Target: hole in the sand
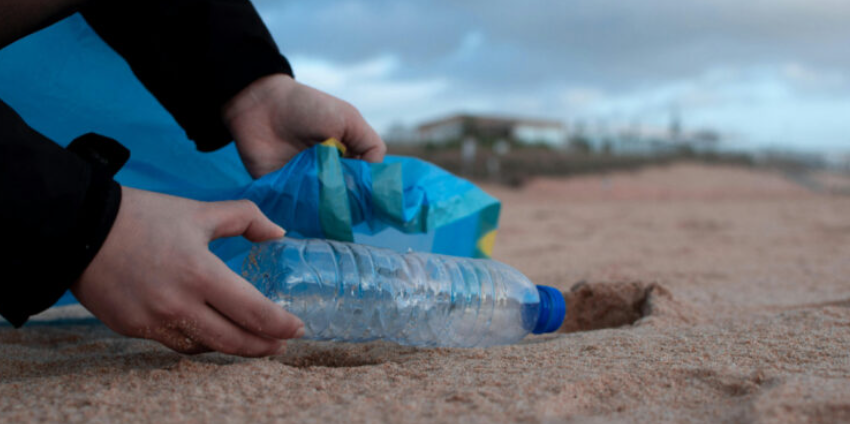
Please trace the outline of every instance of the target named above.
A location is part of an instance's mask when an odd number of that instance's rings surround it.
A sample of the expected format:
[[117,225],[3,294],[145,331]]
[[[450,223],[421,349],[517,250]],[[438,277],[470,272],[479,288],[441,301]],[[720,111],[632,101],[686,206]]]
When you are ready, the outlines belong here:
[[560,331],[568,333],[620,327],[630,325],[643,318],[654,313],[656,308],[651,301],[655,297],[661,296],[667,298],[671,297],[669,292],[661,286],[654,283],[647,284],[639,281],[631,282],[604,282],[588,283],[583,281],[574,285],[569,291],[564,293],[567,304],[567,315]]

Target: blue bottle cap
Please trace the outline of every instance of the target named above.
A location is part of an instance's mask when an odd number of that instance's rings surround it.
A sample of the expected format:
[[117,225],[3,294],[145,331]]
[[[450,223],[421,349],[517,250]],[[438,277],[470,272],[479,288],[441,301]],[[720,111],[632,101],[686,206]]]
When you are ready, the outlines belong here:
[[536,326],[532,332],[535,334],[542,334],[556,331],[563,323],[566,313],[566,302],[561,292],[553,287],[538,285],[537,287],[540,299],[540,310]]

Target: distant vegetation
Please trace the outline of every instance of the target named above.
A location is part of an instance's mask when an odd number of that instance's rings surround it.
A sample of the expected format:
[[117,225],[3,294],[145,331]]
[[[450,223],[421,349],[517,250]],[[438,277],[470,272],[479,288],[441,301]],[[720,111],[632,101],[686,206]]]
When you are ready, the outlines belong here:
[[490,181],[515,186],[522,185],[527,179],[538,176],[569,176],[625,170],[632,170],[651,165],[667,164],[682,160],[697,161],[706,163],[731,164],[746,166],[753,166],[757,163],[751,155],[708,152],[699,153],[685,147],[674,152],[649,156],[643,155],[614,155],[604,152],[592,152],[588,149],[581,149],[575,146],[568,151],[549,147],[544,144],[530,145],[522,145],[511,143],[510,151],[500,156],[493,149],[493,142],[478,144],[474,161],[465,165],[462,159],[461,141],[440,144],[428,143],[415,146],[389,144],[389,153],[395,155],[414,156],[436,164],[449,171],[474,180]]

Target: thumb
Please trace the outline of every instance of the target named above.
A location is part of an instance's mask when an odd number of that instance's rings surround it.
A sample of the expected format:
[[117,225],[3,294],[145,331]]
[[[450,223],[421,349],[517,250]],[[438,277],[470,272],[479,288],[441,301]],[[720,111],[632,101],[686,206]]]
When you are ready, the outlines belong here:
[[209,204],[210,227],[211,231],[211,240],[223,237],[243,236],[250,241],[259,242],[283,237],[285,232],[281,227],[269,220],[255,204],[248,200],[214,202]]

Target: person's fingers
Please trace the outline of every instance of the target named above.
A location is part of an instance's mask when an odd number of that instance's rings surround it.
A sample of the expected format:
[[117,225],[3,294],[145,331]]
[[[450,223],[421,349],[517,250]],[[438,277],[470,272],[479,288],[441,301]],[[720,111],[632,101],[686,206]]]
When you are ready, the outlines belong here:
[[248,200],[233,201],[213,202],[208,205],[211,220],[212,232],[211,238],[215,239],[223,237],[243,236],[249,240],[257,242],[284,237],[285,231],[266,217],[254,203]]
[[224,316],[246,330],[257,335],[274,339],[282,339],[297,338],[303,336],[303,324],[300,319],[286,311],[281,307],[264,296],[252,285],[229,269],[226,265],[217,258],[213,257],[209,264],[211,275],[218,276],[206,285],[203,293],[207,303]]
[[255,335],[236,325],[209,306],[203,306],[193,314],[193,320],[183,321],[179,324],[183,333],[193,340],[210,349],[223,353],[242,356],[257,357],[272,355],[281,351],[285,346],[285,342]]
[[378,140],[372,144],[365,150],[359,153],[360,158],[368,162],[377,163],[383,162],[386,154],[386,146],[375,131],[369,126],[369,132],[373,133],[373,138]]
[[350,151],[351,156],[375,163],[382,162],[386,153],[386,145],[378,134],[365,120],[356,109],[352,108],[346,120],[346,126],[342,140],[340,140]]

